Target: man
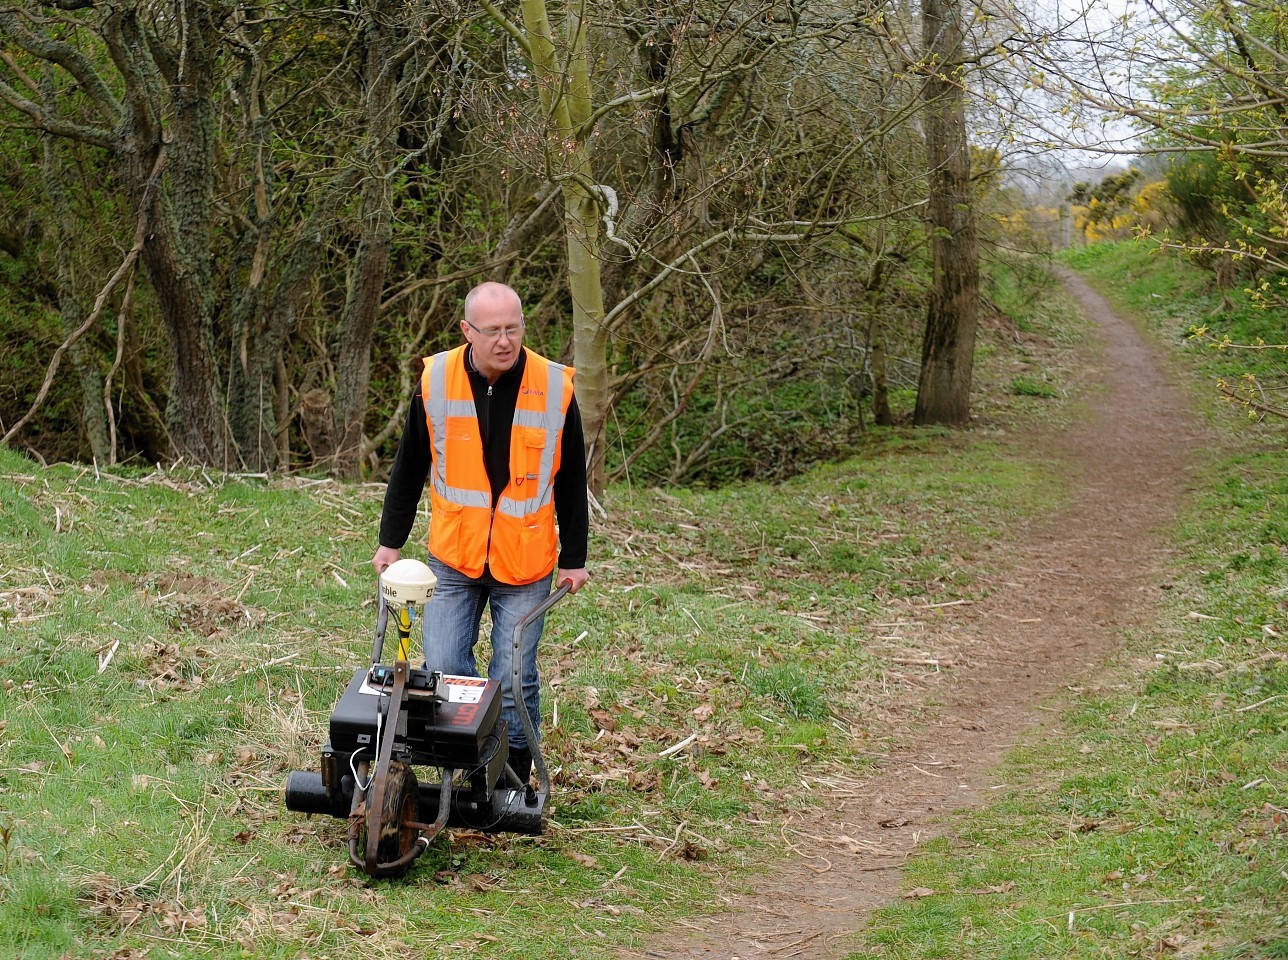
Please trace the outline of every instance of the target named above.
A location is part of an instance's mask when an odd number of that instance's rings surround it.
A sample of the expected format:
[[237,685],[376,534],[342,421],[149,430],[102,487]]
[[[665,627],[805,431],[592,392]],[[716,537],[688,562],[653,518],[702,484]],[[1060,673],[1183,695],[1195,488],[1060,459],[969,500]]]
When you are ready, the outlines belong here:
[[[575,594],[589,579],[586,563],[588,516],[584,445],[580,415],[573,393],[573,371],[521,346],[524,324],[521,300],[512,288],[488,281],[467,293],[461,330],[467,344],[429,357],[399,445],[387,487],[374,566],[378,573],[397,560],[412,528],[426,480],[430,480],[431,514],[428,563],[438,578],[437,589],[426,607],[423,625],[427,666],[448,674],[477,675],[474,651],[484,607],[491,606],[493,643],[489,677],[502,683],[503,715],[509,729],[510,765],[526,783],[531,773],[532,755],[511,694],[513,635],[519,619],[549,595],[552,570],[558,583],[568,582]],[[537,648],[544,617],[528,625],[520,643],[522,695],[535,726],[540,720]]]

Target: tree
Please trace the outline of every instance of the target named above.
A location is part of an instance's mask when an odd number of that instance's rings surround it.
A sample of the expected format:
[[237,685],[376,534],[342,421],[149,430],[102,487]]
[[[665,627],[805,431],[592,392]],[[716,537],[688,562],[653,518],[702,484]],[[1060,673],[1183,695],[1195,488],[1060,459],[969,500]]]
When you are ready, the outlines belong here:
[[[422,147],[401,153],[397,138],[407,127],[409,106],[422,108],[415,121],[422,128],[448,128],[434,108],[454,85],[437,81],[438,23],[449,34],[467,21],[437,18],[430,5],[371,0],[352,11],[287,4],[262,17],[236,4],[179,2],[168,8],[131,0],[107,8],[82,0],[62,1],[0,10],[0,29],[15,49],[0,77],[0,99],[34,131],[100,154],[106,174],[95,188],[115,192],[140,228],[118,278],[136,261],[143,269],[170,351],[165,455],[222,468],[269,470],[288,462],[293,396],[321,397],[328,438],[318,451],[326,465],[351,475],[363,457],[372,338],[384,299],[396,190],[409,165],[423,161],[439,138],[421,133]],[[401,69],[417,54],[426,58],[409,77]],[[357,49],[361,68],[351,74],[347,54]],[[51,198],[76,186],[50,182]],[[104,307],[127,286],[117,282]],[[290,353],[299,359],[299,369],[286,369]],[[70,288],[59,302],[71,311]],[[432,84],[443,96],[422,96]],[[43,91],[30,77],[47,76]],[[311,320],[308,336],[292,339]],[[111,230],[107,217],[95,230]]]
[[[823,331],[837,328],[822,318],[835,314],[846,329],[854,320],[849,284],[834,282],[837,267],[849,275],[856,247],[834,241],[838,230],[877,218],[908,219],[918,200],[889,201],[874,214],[866,179],[882,146],[916,140],[890,135],[907,124],[916,82],[890,80],[903,69],[884,29],[885,5],[801,11],[789,3],[716,4],[691,0],[662,10],[635,1],[572,8],[564,32],[552,40],[558,55],[546,70],[555,82],[542,85],[537,65],[514,86],[543,96],[547,88],[590,107],[583,124],[565,128],[559,99],[542,99],[536,111],[516,97],[510,122],[511,162],[541,145],[541,163],[523,165],[536,182],[529,194],[543,195],[543,176],[564,194],[568,257],[595,252],[604,316],[581,342],[575,320],[573,355],[584,413],[602,395],[583,381],[604,348],[609,392],[590,417],[607,425],[611,413],[630,435],[619,471],[656,444],[675,451],[670,478],[688,477],[721,438],[762,435],[764,423],[732,415],[744,398],[766,392],[765,371],[800,377],[801,364],[784,364],[778,318],[798,314],[809,321],[794,328],[810,361],[829,361],[835,342],[818,351],[811,341],[816,316]],[[533,65],[534,38],[545,30],[539,15],[507,28]],[[861,333],[843,376],[867,368]],[[873,309],[893,271],[876,270]],[[567,302],[577,319],[589,317],[579,293]],[[900,160],[890,168],[919,182]],[[757,412],[776,430],[783,418]],[[603,430],[594,446],[606,453]],[[594,11],[593,29],[580,19]],[[580,77],[583,62],[596,66]],[[585,37],[575,52],[572,37]]]
[[929,73],[925,89],[925,135],[929,175],[928,208],[933,268],[914,420],[917,425],[968,423],[979,292],[979,267],[964,106],[963,43],[960,0],[922,0],[923,40]]
[[[1225,350],[1244,349],[1248,358],[1280,356],[1284,348],[1282,309],[1288,305],[1288,24],[1282,3],[1265,0],[1148,0],[1139,15],[1115,19],[1085,33],[1078,44],[1098,69],[1077,70],[1067,57],[1045,56],[1034,73],[1034,84],[1077,108],[1130,122],[1141,140],[1131,148],[1149,157],[1168,159],[1162,171],[1172,203],[1172,223],[1162,230],[1141,224],[1153,241],[1212,271],[1221,290],[1242,278],[1252,302],[1267,308],[1261,319],[1267,335],[1239,345],[1200,326],[1194,336]],[[1221,381],[1222,393],[1257,416],[1284,413],[1275,396],[1283,387],[1283,371],[1265,368],[1265,377],[1251,373]],[[1072,40],[1064,41],[1064,54],[1075,48]]]
[[1075,205],[1076,224],[1086,238],[1097,239],[1113,235],[1120,230],[1125,230],[1132,224],[1123,222],[1133,213],[1133,194],[1142,176],[1141,171],[1133,167],[1121,173],[1107,175],[1097,184],[1077,182],[1065,200]]
[[[110,396],[106,396],[104,379],[82,339],[87,314],[77,280],[74,240],[77,233],[71,187],[77,180],[65,164],[63,143],[53,138],[45,138],[43,146],[43,181],[53,215],[50,225],[56,247],[55,260],[57,302],[69,358],[79,384],[81,415],[92,455],[97,463],[110,464],[116,461],[110,426]],[[42,82],[42,101],[47,112],[56,117],[59,107],[50,75],[47,70]]]
[[337,368],[334,431],[337,441],[333,452],[336,472],[347,477],[356,477],[362,452],[363,426],[367,410],[373,330],[379,315],[390,253],[394,202],[392,178],[398,169],[397,135],[402,119],[397,96],[401,70],[420,38],[403,36],[397,16],[401,0],[370,0],[365,5],[363,46],[366,54],[363,66],[361,115],[364,121],[361,143],[357,151],[356,166],[361,172],[361,197],[358,211],[359,239],[337,339]]
[[[788,471],[849,448],[870,401],[877,419],[891,420],[884,384],[908,385],[923,316],[927,166],[920,88],[933,79],[902,32],[913,24],[907,9],[887,3],[801,5],[790,0],[685,0],[663,7],[641,0],[562,5],[536,0],[469,5],[368,0],[342,8],[292,0],[261,16],[234,4],[100,5],[63,0],[40,7],[41,19],[11,8],[0,28],[21,40],[0,69],[7,115],[96,157],[126,216],[77,217],[77,234],[98,237],[101,250],[132,248],[129,228],[141,223],[138,284],[126,330],[165,329],[172,373],[150,388],[176,406],[190,392],[223,450],[220,456],[181,436],[167,452],[230,467],[268,470],[315,464],[352,477],[391,451],[423,355],[454,342],[461,296],[482,276],[510,282],[524,296],[532,346],[576,364],[596,488],[617,469],[680,482]],[[99,264],[79,293],[103,292],[104,317],[122,309],[127,281],[107,289],[118,263]],[[47,63],[61,110],[41,110],[22,79]],[[98,332],[97,366],[109,369],[111,342]],[[148,146],[155,169],[129,165]],[[171,415],[176,430],[200,417]]]
[[592,493],[602,494],[604,482],[604,427],[608,404],[608,387],[599,229],[600,207],[604,195],[594,176],[592,166],[592,95],[589,71],[587,25],[576,2],[568,5],[562,34],[553,32],[545,0],[522,0],[522,30],[488,0],[481,0],[483,8],[517,41],[530,61],[544,122],[543,155],[549,178],[559,186],[563,199],[569,293],[572,301],[574,360],[578,373],[577,388],[588,455],[588,483]]
[[[67,2],[0,12],[0,32],[35,62],[57,75],[57,97],[69,106],[57,112],[25,96],[26,74],[13,68],[14,82],[0,82],[0,96],[38,131],[99,148],[109,159],[115,185],[140,225],[124,266],[138,259],[147,273],[170,344],[171,376],[166,422],[171,455],[224,468],[261,464],[261,458],[236,444],[230,425],[243,419],[237,409],[227,409],[216,357],[228,355],[221,347],[221,317],[228,306],[217,294],[216,185],[224,180],[217,164],[222,52],[226,53],[230,12],[216,4],[178,3],[172,17],[141,3],[121,3],[104,12],[88,2]],[[244,359],[264,352],[247,331],[230,345]]]

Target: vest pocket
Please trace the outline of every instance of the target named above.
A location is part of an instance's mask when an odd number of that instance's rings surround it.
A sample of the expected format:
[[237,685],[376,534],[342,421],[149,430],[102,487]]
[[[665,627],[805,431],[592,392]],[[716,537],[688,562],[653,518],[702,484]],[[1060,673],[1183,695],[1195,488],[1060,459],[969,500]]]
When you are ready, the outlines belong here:
[[554,566],[556,555],[555,547],[556,543],[551,522],[522,523],[519,532],[519,545],[524,567],[530,571],[536,570],[538,575]]
[[514,471],[512,482],[519,492],[518,499],[526,499],[536,496],[537,483],[540,477],[542,457],[545,448],[546,432],[538,428],[525,427],[514,429],[519,434],[518,443],[515,448],[518,455],[516,463],[512,464]]
[[430,534],[431,552],[441,559],[461,557],[464,517],[464,509],[461,505],[436,497],[431,515]]

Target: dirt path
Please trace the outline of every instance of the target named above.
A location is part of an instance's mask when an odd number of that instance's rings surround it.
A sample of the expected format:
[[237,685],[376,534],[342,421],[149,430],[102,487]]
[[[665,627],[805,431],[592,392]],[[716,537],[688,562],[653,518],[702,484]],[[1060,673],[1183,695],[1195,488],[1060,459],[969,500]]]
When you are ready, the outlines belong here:
[[622,957],[719,960],[767,958],[835,958],[849,953],[849,935],[861,929],[869,913],[902,894],[901,863],[920,842],[951,831],[951,824],[935,823],[947,812],[985,802],[994,766],[1020,735],[1043,721],[1038,706],[1110,659],[1125,627],[1149,621],[1159,590],[1155,567],[1161,546],[1156,534],[1174,515],[1200,428],[1183,413],[1188,406],[1140,335],[1077,277],[1067,276],[1065,284],[1102,333],[1097,369],[1103,387],[1089,399],[1087,419],[1040,441],[1048,446],[1053,473],[1072,478],[1072,506],[1063,514],[1026,530],[1021,541],[1004,545],[1017,562],[1005,581],[991,584],[991,596],[975,605],[943,608],[925,629],[937,649],[952,651],[955,664],[929,693],[939,707],[912,739],[893,748],[877,774],[866,780],[836,785],[836,815],[825,822],[790,825],[787,835],[798,854],[747,894],[730,897],[727,910],[690,929],[672,932]]

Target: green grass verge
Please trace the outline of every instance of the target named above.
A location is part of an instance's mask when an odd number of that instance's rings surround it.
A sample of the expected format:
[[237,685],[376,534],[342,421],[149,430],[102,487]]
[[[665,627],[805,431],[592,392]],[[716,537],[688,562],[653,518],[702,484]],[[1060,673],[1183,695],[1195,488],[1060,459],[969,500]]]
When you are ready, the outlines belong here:
[[987,548],[1034,514],[1052,509],[1063,491],[1019,436],[1066,404],[1014,394],[1005,384],[1030,369],[1071,387],[1076,381],[1078,326],[1061,302],[1038,295],[1015,327],[985,333],[978,375],[981,428],[969,432],[874,430],[846,461],[819,467],[783,485],[744,484],[718,491],[612,489],[592,547],[596,581],[550,615],[543,651],[545,748],[556,771],[552,829],[540,839],[455,832],[422,857],[406,881],[373,882],[346,867],[343,822],[284,811],[281,788],[287,770],[315,767],[328,716],[352,667],[368,655],[374,615],[370,566],[382,490],[301,479],[272,481],[187,471],[38,467],[11,451],[0,451],[0,840],[0,957],[237,957],[395,957],[464,950],[521,958],[598,957],[679,917],[702,913],[729,876],[748,876],[776,856],[774,823],[813,802],[810,780],[862,765],[871,738],[889,735],[873,721],[907,693],[889,658],[911,651],[877,626],[918,605],[979,596],[981,574],[1007,561]]
[[1163,340],[1176,345],[1181,353],[1189,355],[1214,396],[1220,398],[1229,419],[1258,422],[1266,419],[1265,408],[1280,411],[1265,424],[1273,438],[1288,413],[1288,403],[1283,399],[1288,388],[1288,336],[1282,307],[1258,304],[1250,285],[1218,290],[1211,273],[1195,268],[1176,252],[1163,250],[1150,241],[1121,241],[1068,250],[1061,258],[1101,287],[1107,298],[1143,321]]
[[[1257,451],[1262,433],[1226,437],[1227,453],[1215,455],[1176,535],[1178,554],[1170,574],[1172,601],[1155,627],[1130,638],[1123,661],[1104,681],[1083,692],[1058,737],[1048,736],[1015,752],[998,778],[1014,785],[985,810],[965,817],[957,842],[935,841],[905,874],[910,897],[876,915],[852,960],[935,958],[1091,958],[1136,957],[1287,958],[1288,954],[1288,610],[1288,455],[1282,443]],[[1209,308],[1201,278],[1180,264],[1147,259],[1139,247],[1114,245],[1078,251],[1072,262],[1116,294],[1121,307],[1152,305],[1155,324],[1177,330],[1190,316]],[[1199,354],[1201,369],[1225,360]]]

